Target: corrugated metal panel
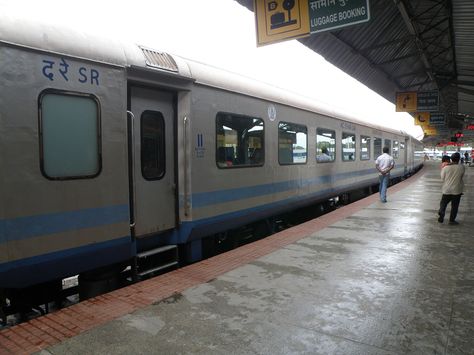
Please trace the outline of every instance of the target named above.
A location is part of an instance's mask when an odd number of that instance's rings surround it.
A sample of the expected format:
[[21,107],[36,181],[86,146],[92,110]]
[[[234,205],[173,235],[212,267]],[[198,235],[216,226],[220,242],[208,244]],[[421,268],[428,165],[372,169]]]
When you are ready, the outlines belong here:
[[[299,41],[321,55],[333,64],[393,103],[395,99],[395,93],[399,91],[440,90],[441,102],[441,110],[449,114],[449,125],[453,128],[458,127],[460,122],[458,112],[474,116],[474,29],[474,0],[370,0],[371,21],[365,23],[330,32],[314,34]],[[235,0],[241,4],[253,11],[253,0]]]
[[453,23],[455,43],[456,59],[459,91],[458,98],[458,107],[460,112],[474,114],[474,1],[470,0],[452,0],[453,12]]

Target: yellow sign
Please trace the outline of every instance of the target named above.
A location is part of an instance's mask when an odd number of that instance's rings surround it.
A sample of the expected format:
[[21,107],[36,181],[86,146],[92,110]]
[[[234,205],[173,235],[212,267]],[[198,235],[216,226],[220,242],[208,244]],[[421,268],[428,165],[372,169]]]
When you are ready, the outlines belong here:
[[423,127],[428,126],[429,126],[430,122],[430,113],[428,112],[417,112],[414,117],[415,119],[415,125],[418,125]]
[[281,41],[288,39],[292,39],[302,37],[310,34],[309,6],[308,0],[254,0],[254,5],[257,28],[257,45],[259,46]]
[[429,136],[437,135],[438,133],[436,128],[432,127],[424,127],[422,128],[425,135],[431,135]]
[[396,95],[396,112],[415,112],[417,109],[417,93],[415,92],[398,92]]

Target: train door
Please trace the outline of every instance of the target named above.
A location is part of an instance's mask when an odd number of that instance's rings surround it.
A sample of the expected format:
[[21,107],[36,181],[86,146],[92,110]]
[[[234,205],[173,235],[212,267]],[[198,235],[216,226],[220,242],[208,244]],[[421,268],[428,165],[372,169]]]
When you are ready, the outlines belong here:
[[130,91],[130,109],[133,114],[132,140],[133,172],[131,193],[134,194],[132,202],[136,236],[146,235],[174,228],[176,223],[175,209],[176,203],[175,183],[174,120],[175,114],[174,97],[173,93],[153,89],[131,86]]

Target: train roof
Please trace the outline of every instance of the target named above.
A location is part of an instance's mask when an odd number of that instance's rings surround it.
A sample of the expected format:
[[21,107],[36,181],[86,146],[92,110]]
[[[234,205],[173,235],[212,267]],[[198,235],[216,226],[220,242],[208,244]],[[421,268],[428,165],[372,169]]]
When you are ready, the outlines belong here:
[[40,21],[25,21],[24,18],[4,14],[0,16],[0,43],[22,46],[37,50],[94,61],[126,68],[135,68],[152,69],[192,80],[197,83],[243,94],[333,117],[392,133],[406,135],[405,132],[370,123],[323,103],[271,85],[234,73],[175,55],[158,51],[135,44],[121,41],[116,39],[103,37],[62,26],[61,27]]

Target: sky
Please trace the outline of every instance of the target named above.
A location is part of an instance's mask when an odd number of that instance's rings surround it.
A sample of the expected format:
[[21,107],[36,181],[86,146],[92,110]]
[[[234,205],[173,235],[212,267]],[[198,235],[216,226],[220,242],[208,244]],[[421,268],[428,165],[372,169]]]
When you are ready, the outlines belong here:
[[419,139],[423,137],[421,128],[413,124],[413,119],[408,113],[396,113],[394,105],[349,76],[297,41],[292,40],[260,47],[256,46],[255,19],[253,13],[233,0],[137,0],[131,1],[85,0],[75,1],[53,0],[0,0],[0,11],[27,18],[37,19],[44,22],[72,27],[81,31],[112,38],[118,38],[158,50],[192,59],[241,74],[277,86],[330,105],[353,115],[364,121],[402,130]]

